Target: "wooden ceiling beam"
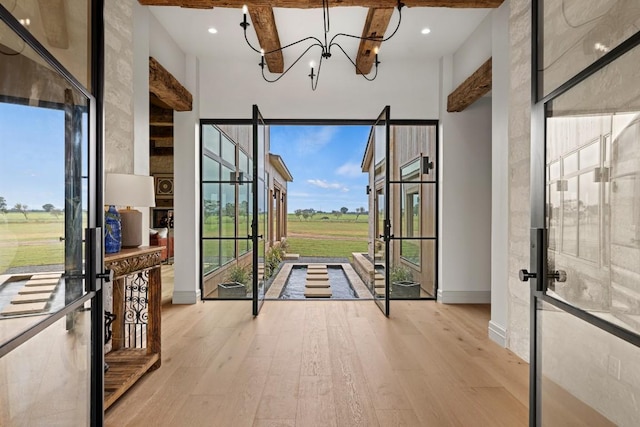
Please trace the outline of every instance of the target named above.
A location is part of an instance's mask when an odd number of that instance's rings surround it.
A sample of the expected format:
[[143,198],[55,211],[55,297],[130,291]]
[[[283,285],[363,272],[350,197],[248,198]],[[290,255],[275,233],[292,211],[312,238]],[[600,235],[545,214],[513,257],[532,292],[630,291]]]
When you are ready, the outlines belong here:
[[358,51],[356,61],[356,74],[370,74],[375,58],[375,49],[379,47],[386,31],[392,16],[394,8],[369,8],[361,38],[374,38],[378,40],[361,40]]
[[177,111],[192,111],[192,94],[169,72],[154,58],[150,56],[149,61],[149,91],[155,95],[169,107]]
[[[241,8],[245,3],[249,8],[258,6],[269,7],[309,9],[322,7],[322,2],[315,0],[139,0],[140,5],[169,6],[178,6],[192,8],[210,9],[214,7],[233,8]],[[458,8],[496,8],[500,6],[504,0],[402,0],[407,7],[435,7]],[[330,7],[341,6],[356,6],[376,8],[397,7],[397,0],[329,0]]]
[[173,118],[173,110],[164,108],[151,104],[150,103],[149,120],[151,126],[173,126],[174,123]]
[[448,96],[447,112],[460,112],[464,110],[491,90],[492,86],[492,60],[491,58],[482,65],[469,77],[462,83]]
[[[248,8],[249,14],[261,48],[266,52],[274,51],[281,48],[281,46],[273,12],[273,8],[268,6],[252,6]],[[265,59],[270,73],[283,73],[284,69],[284,61],[282,51],[278,51],[265,55]]]
[[47,41],[49,45],[56,48],[65,49],[69,49],[69,40],[66,17],[65,0],[38,0],[39,11],[42,18],[42,23]]

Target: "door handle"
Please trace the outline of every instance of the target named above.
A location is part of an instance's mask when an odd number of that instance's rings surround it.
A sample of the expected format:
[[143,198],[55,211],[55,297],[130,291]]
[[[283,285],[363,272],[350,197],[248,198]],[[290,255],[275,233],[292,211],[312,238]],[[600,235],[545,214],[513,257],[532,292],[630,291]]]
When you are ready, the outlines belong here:
[[566,271],[562,270],[556,270],[548,276],[550,277],[549,278],[562,283],[566,282],[567,278],[567,276]]
[[525,269],[521,269],[520,271],[519,269],[519,280],[523,282],[526,282],[530,280],[528,279],[532,279],[537,277],[536,273],[531,272],[533,273],[527,272],[529,271]]

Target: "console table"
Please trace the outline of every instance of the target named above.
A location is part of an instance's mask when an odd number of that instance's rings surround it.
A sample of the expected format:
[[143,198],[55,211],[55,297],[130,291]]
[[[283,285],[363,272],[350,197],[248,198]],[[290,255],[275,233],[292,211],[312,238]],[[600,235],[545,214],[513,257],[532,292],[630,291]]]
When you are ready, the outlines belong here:
[[129,249],[123,249],[118,253],[106,255],[104,259],[105,268],[114,271],[113,294],[113,312],[115,319],[112,325],[112,350],[105,355],[105,362],[110,366],[104,377],[105,388],[104,395],[104,408],[108,408],[146,372],[161,367],[161,254],[164,246],[148,246]]

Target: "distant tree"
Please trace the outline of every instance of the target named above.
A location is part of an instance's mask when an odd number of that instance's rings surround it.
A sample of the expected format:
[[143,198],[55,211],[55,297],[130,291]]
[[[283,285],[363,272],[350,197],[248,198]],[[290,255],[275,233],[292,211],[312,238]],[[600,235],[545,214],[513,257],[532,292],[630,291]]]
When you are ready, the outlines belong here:
[[6,214],[7,212],[7,206],[5,198],[0,196],[0,211],[1,213]]
[[347,214],[349,210],[348,209],[347,207],[342,207],[341,206],[340,211],[343,214]]
[[302,211],[302,216],[305,220],[309,220],[308,219],[310,215],[310,213],[309,209],[305,209],[303,210]]
[[27,218],[28,220],[27,212],[28,206],[20,203],[16,203],[14,207],[14,210],[23,214],[26,220]]
[[225,215],[230,217],[231,218],[235,218],[235,213],[236,215],[235,209],[235,205],[231,203],[228,203],[225,205],[224,212]]
[[42,206],[42,207],[44,211],[49,213],[53,215],[56,218],[58,218],[61,212],[58,208],[57,210],[53,204],[46,204]]
[[336,218],[337,219],[339,219],[342,214],[342,212],[337,210],[333,210],[332,213]]
[[312,218],[313,218],[313,217],[316,213],[316,211],[315,210],[311,208],[312,209],[308,209],[309,213],[309,217]]
[[296,209],[294,213],[296,217],[300,220],[301,220],[302,212],[302,210],[300,209]]
[[209,200],[205,200],[204,203],[204,209],[205,223],[209,217],[212,216],[217,215],[219,210],[218,207],[218,201]]
[[358,207],[360,208],[356,208],[355,213],[356,211],[356,221],[357,221],[360,215],[364,213],[365,209],[364,207]]

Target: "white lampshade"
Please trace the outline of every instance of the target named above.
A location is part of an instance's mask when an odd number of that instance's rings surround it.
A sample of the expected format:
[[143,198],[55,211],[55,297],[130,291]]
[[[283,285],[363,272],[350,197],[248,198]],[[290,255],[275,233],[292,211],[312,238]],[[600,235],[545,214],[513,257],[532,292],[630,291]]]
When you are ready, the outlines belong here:
[[135,175],[131,174],[109,173],[106,176],[104,203],[106,205],[137,207],[155,207],[154,180],[152,176]]
[[146,176],[129,174],[109,173],[106,177],[104,202],[106,205],[121,206],[127,207],[127,209],[119,211],[120,215],[121,229],[122,236],[121,243],[123,248],[139,247],[142,242],[142,213],[129,207],[155,207],[154,182],[153,176]]

